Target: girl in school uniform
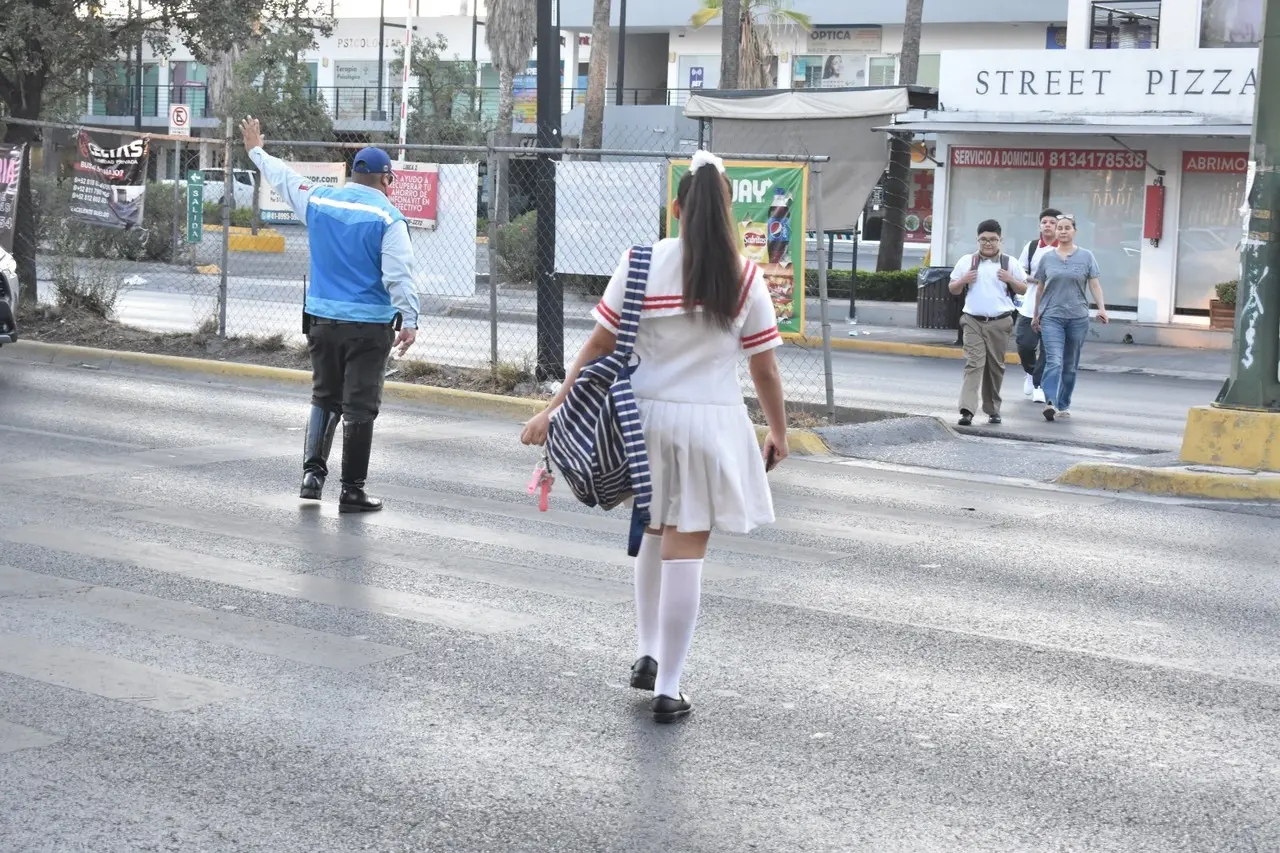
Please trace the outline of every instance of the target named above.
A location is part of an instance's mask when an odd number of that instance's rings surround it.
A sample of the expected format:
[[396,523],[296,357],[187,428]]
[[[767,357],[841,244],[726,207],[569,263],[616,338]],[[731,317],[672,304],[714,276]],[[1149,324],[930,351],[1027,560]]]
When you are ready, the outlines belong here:
[[[680,679],[692,641],[699,606],[702,568],[712,529],[741,535],[775,519],[765,468],[788,457],[783,390],[774,351],[782,343],[768,287],[759,268],[741,255],[741,241],[731,212],[730,187],[720,159],[700,150],[680,183],[672,212],[681,225],[679,238],[661,240],[654,247],[636,347],[637,366],[631,379],[642,421],[652,477],[652,520],[636,560],[635,581],[639,656],[631,670],[630,686],[656,692],[650,707],[657,722],[672,722],[691,713],[691,701],[680,690]],[[584,365],[614,351],[630,262],[625,254],[593,315],[598,324],[548,408],[528,422],[521,437],[524,444],[544,444],[551,419]],[[769,430],[761,449],[738,382],[737,365],[744,353]]]

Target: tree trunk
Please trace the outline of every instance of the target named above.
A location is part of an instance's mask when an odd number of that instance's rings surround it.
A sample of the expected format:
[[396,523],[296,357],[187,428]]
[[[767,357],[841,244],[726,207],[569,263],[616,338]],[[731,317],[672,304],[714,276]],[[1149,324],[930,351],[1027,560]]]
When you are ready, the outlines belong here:
[[[911,146],[908,140],[895,136],[892,140],[888,174],[885,184],[885,207],[877,265],[878,271],[901,270],[905,233],[904,224],[910,199],[911,159]],[[922,20],[923,0],[908,0],[904,25],[902,52],[900,53],[898,86],[914,85],[917,78]]]
[[742,0],[723,0],[721,20],[722,21],[721,60],[719,89],[734,90],[739,88],[739,74],[742,27]]
[[[611,0],[594,0],[593,26],[591,40],[591,52],[585,104],[585,113],[581,147],[585,149],[600,149],[603,142],[603,123],[606,97],[610,36]],[[599,160],[599,155],[586,155],[583,160]]]
[[[496,138],[498,147],[511,147],[517,142],[513,132],[514,108],[514,73],[509,69],[500,69],[499,107],[497,119],[498,127]],[[497,175],[491,190],[493,194],[493,221],[500,225],[508,223],[510,218],[508,184],[510,176],[510,154],[498,154],[498,166]]]
[[[26,144],[17,204],[13,252],[20,284],[20,304],[32,307],[37,304],[38,298],[36,259],[38,246],[37,220],[32,189],[31,150],[39,136],[38,128],[32,126],[7,123],[4,140],[8,144]],[[21,78],[19,97],[8,100],[14,118],[35,120],[39,118],[44,88],[44,78],[39,75],[27,75]]]

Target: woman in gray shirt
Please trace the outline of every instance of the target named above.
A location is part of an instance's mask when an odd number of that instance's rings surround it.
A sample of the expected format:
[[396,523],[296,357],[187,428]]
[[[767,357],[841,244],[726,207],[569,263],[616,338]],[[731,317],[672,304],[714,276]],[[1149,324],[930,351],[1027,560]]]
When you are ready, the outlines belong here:
[[1090,291],[1098,308],[1098,319],[1104,324],[1109,322],[1103,291],[1099,280],[1100,272],[1094,253],[1075,245],[1076,225],[1073,214],[1058,215],[1056,227],[1057,248],[1042,255],[1033,276],[1038,288],[1034,326],[1041,334],[1045,363],[1042,387],[1047,401],[1043,416],[1049,421],[1070,416],[1070,407],[1083,346],[1088,334],[1090,313]]

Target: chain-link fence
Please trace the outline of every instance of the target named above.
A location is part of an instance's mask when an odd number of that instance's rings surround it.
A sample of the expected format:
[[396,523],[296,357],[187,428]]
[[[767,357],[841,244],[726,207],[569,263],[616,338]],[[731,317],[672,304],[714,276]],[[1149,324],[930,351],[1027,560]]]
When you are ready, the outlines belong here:
[[[594,328],[591,312],[628,246],[655,242],[679,226],[669,215],[669,196],[698,140],[669,140],[663,149],[590,150],[526,148],[517,138],[482,146],[386,145],[399,165],[392,198],[410,220],[421,312],[417,342],[403,360],[555,380]],[[44,148],[30,172],[35,214],[16,234],[15,255],[34,259],[40,302],[107,311],[119,325],[156,333],[189,333],[228,342],[249,338],[297,353],[302,342],[301,313],[312,258],[306,229],[245,161],[237,140],[151,137],[141,221],[126,228],[103,227],[78,216],[81,151]],[[787,345],[778,352],[790,406],[823,415],[834,411],[829,330],[822,325],[825,233],[820,222],[803,221],[806,211],[821,211],[823,155],[806,153],[784,156],[729,152],[727,159],[745,249],[765,270]],[[285,155],[296,170],[314,182],[342,183],[359,142],[277,140],[266,127],[268,152]],[[129,135],[93,130],[90,136],[101,149],[127,143]],[[392,367],[407,373],[422,368],[401,363]],[[539,211],[552,211],[551,222],[538,222]],[[751,392],[744,362],[744,389]]]

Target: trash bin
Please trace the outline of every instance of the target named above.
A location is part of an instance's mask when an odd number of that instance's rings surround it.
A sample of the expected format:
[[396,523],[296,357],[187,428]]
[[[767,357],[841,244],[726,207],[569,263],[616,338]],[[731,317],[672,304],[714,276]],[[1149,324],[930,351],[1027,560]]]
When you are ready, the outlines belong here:
[[949,287],[952,267],[922,267],[918,276],[917,311],[917,327],[925,329],[959,329],[962,304],[962,299],[951,294]]

